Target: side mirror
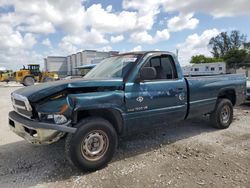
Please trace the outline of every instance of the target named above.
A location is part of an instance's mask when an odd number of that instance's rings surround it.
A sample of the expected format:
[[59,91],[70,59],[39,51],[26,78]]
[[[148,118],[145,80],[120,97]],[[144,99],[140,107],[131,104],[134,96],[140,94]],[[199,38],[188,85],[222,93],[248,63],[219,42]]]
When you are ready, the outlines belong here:
[[139,75],[140,75],[140,80],[151,80],[156,78],[157,74],[156,69],[153,67],[145,67],[141,68]]

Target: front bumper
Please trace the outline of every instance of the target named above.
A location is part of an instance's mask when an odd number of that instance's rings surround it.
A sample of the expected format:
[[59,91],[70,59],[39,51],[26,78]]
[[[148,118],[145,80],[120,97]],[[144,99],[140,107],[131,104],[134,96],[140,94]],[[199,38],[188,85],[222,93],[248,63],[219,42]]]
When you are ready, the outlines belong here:
[[246,97],[247,100],[250,100],[250,92],[247,92]]
[[9,112],[9,125],[11,130],[29,142],[33,144],[49,144],[53,143],[57,141],[62,137],[63,137],[65,133],[75,133],[76,129],[77,128],[71,127],[70,126],[71,122],[67,122],[67,123],[61,125],[53,124],[46,123],[33,120],[26,118],[20,115],[14,111]]

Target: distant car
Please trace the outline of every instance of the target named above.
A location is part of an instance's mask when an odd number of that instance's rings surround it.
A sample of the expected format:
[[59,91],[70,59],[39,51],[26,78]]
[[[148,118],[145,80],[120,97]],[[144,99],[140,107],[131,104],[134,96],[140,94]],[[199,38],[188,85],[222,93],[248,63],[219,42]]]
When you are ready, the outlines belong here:
[[84,76],[92,69],[97,65],[95,64],[88,64],[86,65],[82,65],[75,68],[76,69],[78,69],[81,73],[82,76]]
[[82,78],[82,76],[68,76],[60,79],[63,80],[68,80],[73,79]]
[[248,80],[247,83],[247,95],[246,93],[247,97],[247,101],[248,99],[250,102],[250,80]]
[[82,65],[75,68],[76,69],[80,70],[81,74],[79,77],[79,75],[77,76],[68,76],[60,79],[63,80],[67,80],[81,78],[85,76],[88,72],[96,66],[96,64],[88,64],[86,65]]

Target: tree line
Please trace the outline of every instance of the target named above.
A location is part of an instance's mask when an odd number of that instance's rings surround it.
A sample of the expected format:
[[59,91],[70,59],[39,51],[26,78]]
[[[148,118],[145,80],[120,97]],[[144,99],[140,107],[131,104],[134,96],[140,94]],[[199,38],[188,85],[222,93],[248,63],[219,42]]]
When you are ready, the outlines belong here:
[[213,56],[214,57],[207,57],[203,55],[198,55],[192,56],[190,64],[191,63],[195,64],[202,63],[225,62],[226,62],[227,66],[231,68],[248,67],[250,67],[250,42],[248,43],[246,42],[247,38],[246,34],[241,34],[240,31],[234,30],[229,33],[230,32],[222,32],[218,35],[214,37],[211,38],[209,42],[208,47]]

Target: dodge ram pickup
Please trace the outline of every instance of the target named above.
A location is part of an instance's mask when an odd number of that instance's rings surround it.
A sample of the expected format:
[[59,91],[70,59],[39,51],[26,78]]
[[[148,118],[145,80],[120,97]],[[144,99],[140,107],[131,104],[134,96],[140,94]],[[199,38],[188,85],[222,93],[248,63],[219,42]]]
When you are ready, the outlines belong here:
[[183,77],[182,71],[177,59],[172,53],[161,51],[148,51],[146,52],[136,52],[120,54],[103,60],[84,77],[79,79],[58,81],[36,85],[14,91],[11,95],[14,110],[9,113],[9,125],[13,132],[22,137],[33,144],[51,144],[65,137],[65,149],[66,157],[77,167],[85,171],[91,171],[99,169],[106,165],[112,158],[117,146],[119,137],[147,129],[152,129],[160,124],[166,126],[170,123],[208,114],[213,126],[220,129],[228,128],[233,119],[233,106],[243,103],[246,97],[246,76],[236,74],[187,78]]

